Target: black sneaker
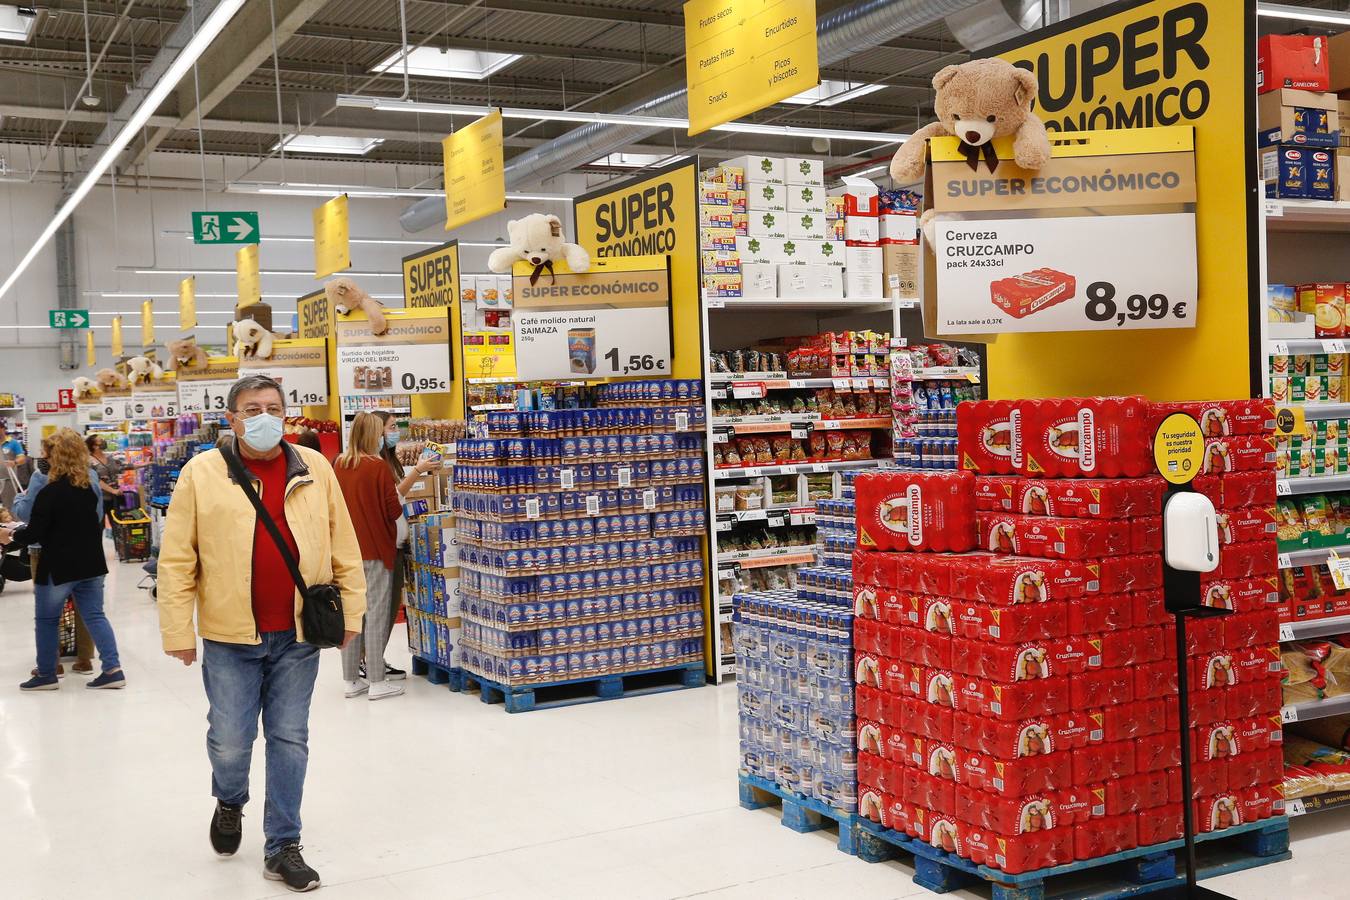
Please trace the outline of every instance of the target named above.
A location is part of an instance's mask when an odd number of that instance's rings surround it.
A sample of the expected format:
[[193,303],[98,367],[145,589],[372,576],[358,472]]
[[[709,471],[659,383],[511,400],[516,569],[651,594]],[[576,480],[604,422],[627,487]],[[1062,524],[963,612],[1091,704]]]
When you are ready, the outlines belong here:
[[221,856],[232,856],[239,848],[242,836],[242,819],[243,815],[241,807],[228,805],[218,800],[210,825],[210,841],[215,852]]
[[298,843],[291,843],[275,854],[265,860],[264,876],[267,880],[283,882],[288,889],[294,892],[306,892],[320,887],[320,879],[318,873],[306,864],[300,852],[302,848]]
[[[390,681],[401,680],[405,680],[407,674],[405,670],[402,670],[385,663],[385,680]],[[363,680],[367,680],[366,665],[363,660],[359,665],[358,672],[359,678]]]

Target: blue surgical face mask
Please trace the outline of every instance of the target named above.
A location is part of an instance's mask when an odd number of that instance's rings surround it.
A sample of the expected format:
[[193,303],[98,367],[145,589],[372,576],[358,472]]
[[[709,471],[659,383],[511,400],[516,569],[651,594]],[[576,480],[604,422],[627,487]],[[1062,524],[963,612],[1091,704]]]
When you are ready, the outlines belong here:
[[389,449],[395,449],[400,439],[400,435],[397,433],[386,433],[384,436],[384,446]]
[[244,420],[244,440],[253,450],[263,453],[269,452],[278,446],[282,438],[283,432],[283,419],[263,412]]

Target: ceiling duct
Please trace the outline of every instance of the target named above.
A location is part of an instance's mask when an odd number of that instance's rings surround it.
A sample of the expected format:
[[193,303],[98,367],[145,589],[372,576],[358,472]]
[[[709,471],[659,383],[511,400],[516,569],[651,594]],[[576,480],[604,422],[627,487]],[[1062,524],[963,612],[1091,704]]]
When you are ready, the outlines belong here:
[[953,36],[968,50],[977,51],[1011,39],[1024,36],[1040,28],[1106,5],[1110,0],[980,0],[975,4],[948,16],[945,21]]
[[[829,13],[817,21],[818,57],[821,66],[840,62],[855,54],[934,23],[976,4],[979,0],[864,0]],[[662,127],[593,123],[579,127],[511,159],[504,170],[508,188],[561,174],[661,131]],[[687,116],[686,88],[680,87],[666,91],[650,99],[621,108],[617,113],[682,118]],[[404,231],[414,232],[445,223],[445,201],[441,196],[412,203],[399,218]]]

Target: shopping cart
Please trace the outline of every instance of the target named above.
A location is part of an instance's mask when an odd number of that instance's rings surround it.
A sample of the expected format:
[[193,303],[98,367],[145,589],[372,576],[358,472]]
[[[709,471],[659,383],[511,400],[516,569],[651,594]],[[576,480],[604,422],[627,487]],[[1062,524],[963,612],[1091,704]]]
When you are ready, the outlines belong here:
[[115,509],[111,514],[114,546],[119,560],[123,562],[148,560],[152,555],[152,524],[150,519],[141,508],[137,507],[129,510]]
[[5,549],[0,557],[0,593],[4,590],[5,585],[9,582],[23,582],[31,579],[31,569],[27,547],[11,548]]

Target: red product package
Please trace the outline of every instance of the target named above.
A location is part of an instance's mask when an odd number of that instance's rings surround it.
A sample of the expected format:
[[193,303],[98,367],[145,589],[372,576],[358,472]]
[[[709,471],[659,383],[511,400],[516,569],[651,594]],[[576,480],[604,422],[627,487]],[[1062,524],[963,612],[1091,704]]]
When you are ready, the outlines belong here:
[[885,794],[881,825],[894,831],[904,833],[908,831],[910,805],[902,795],[894,794]]
[[[1244,822],[1251,822],[1283,814],[1283,794],[1277,785],[1259,784],[1244,790],[1234,790],[1241,804],[1241,814]],[[1274,811],[1277,800],[1282,808],[1278,811]]]
[[1220,543],[1224,545],[1268,539],[1274,536],[1277,530],[1276,509],[1272,507],[1253,506],[1230,510],[1218,511],[1216,517]]
[[992,303],[1013,318],[1021,319],[1034,313],[1072,298],[1076,289],[1076,278],[1072,275],[1048,268],[1040,268],[1022,274],[994,280],[990,286]]
[[1219,572],[1223,578],[1233,579],[1273,575],[1278,571],[1278,549],[1275,539],[1269,539],[1228,545],[1220,548]]
[[1172,412],[1186,412],[1199,422],[1203,436],[1207,438],[1223,437],[1235,435],[1256,435],[1272,433],[1275,426],[1274,400],[1257,398],[1231,400],[1167,402],[1150,404],[1155,427]]
[[1168,658],[1152,663],[1138,666],[1134,669],[1135,677],[1134,695],[1137,701],[1176,695],[1179,688],[1176,664],[1172,659]]
[[1223,720],[1198,727],[1193,730],[1192,751],[1196,760],[1207,762],[1235,757],[1244,751],[1239,741],[1239,729],[1232,721]]
[[1021,473],[1033,476],[1107,478],[1143,476],[1154,472],[1147,401],[1141,397],[1064,398],[1019,401],[1022,454]]
[[1070,708],[1084,709],[1114,704],[1131,702],[1134,698],[1133,669],[1092,669],[1077,675],[1071,676]]
[[1091,578],[1091,573],[1085,565],[1070,561],[1054,561],[1031,557],[1011,557],[988,554],[970,554],[952,569],[951,594],[958,598],[1003,606],[1066,600],[1083,595]]
[[909,599],[910,610],[907,618],[910,626],[927,632],[950,635],[956,632],[953,622],[952,604],[948,597],[949,591],[942,594],[923,593],[911,595]]
[[1138,844],[1136,813],[1117,816],[1094,819],[1087,823],[1074,826],[1074,851],[1076,860],[1088,860],[1135,848]]
[[1051,715],[1068,711],[1072,707],[1070,693],[1071,679],[1066,677],[1044,678],[1028,682],[1005,683],[990,680],[983,683],[983,711],[985,715],[1005,719],[1022,719],[1042,715]]
[[1179,839],[1183,836],[1184,820],[1184,812],[1180,803],[1170,803],[1166,805],[1140,811],[1137,815],[1139,846],[1147,846]]
[[1001,682],[1029,681],[1065,675],[1083,670],[1086,666],[1087,641],[1079,639],[1053,639],[1006,645],[957,638],[953,640],[953,667],[964,674],[973,675]]
[[910,833],[937,849],[965,857],[967,853],[965,847],[964,830],[953,817],[933,813],[916,804],[911,804],[912,816]]
[[912,768],[950,782],[965,783],[963,762],[966,754],[948,742],[935,741],[916,736],[911,738],[910,745],[911,756],[909,761]]
[[[1176,731],[1168,731],[1134,743],[1136,772],[1150,772],[1166,770],[1180,765],[1181,758],[1179,737]],[[1179,801],[1179,788],[1176,797],[1168,796],[1172,803]]]
[[[1251,716],[1249,717],[1226,720],[1233,723],[1234,735],[1242,757],[1254,759],[1269,750],[1271,746],[1271,736],[1270,719],[1265,716]],[[1270,779],[1264,778],[1247,778],[1239,781],[1231,768],[1230,775],[1234,783],[1252,784]],[[1282,734],[1281,740],[1277,741],[1277,747],[1282,744]]]
[[862,717],[861,708],[859,710],[855,731],[860,763],[864,755],[874,755],[885,758],[884,743],[886,726],[879,722]]
[[885,817],[886,800],[883,792],[873,786],[860,781],[857,788],[859,815],[863,818],[878,824],[887,824]]
[[1073,828],[1066,826],[1051,827],[1041,823],[1052,822],[1052,814],[1047,806],[1043,815],[1037,805],[1048,801],[1027,800],[1026,828],[1016,833],[999,833],[992,830],[968,829],[965,838],[965,849],[970,859],[979,864],[1013,875],[1074,862],[1073,845]]
[[1046,756],[1002,760],[981,753],[969,753],[962,760],[962,783],[974,788],[1006,797],[1021,797],[1031,793],[1066,789],[1073,787],[1071,754],[1053,754]]
[[1130,520],[1106,520],[1055,518],[1003,513],[981,513],[976,516],[981,548],[997,553],[1012,553],[1037,557],[1078,560],[1130,553]]
[[1203,797],[1195,802],[1197,828],[1200,833],[1217,831],[1243,823],[1242,812],[1242,802],[1236,794],[1226,792],[1216,795]]
[[1106,779],[1101,789],[1103,793],[1105,816],[1114,816],[1157,807],[1167,803],[1169,786],[1166,772],[1157,771]]
[[1270,608],[1247,613],[1239,613],[1222,618],[1224,646],[1232,650],[1263,644],[1278,639],[1279,624],[1277,612]]
[[1014,476],[996,476],[976,475],[975,495],[976,511],[999,512],[1014,511],[1014,496],[1019,493],[1026,479]]
[[1070,634],[1090,634],[1130,628],[1134,622],[1134,594],[1105,594],[1095,593],[1076,598],[1068,603],[1068,625]]
[[1161,588],[1147,591],[1136,591],[1133,595],[1133,612],[1134,622],[1136,626],[1169,624],[1174,621],[1173,615],[1166,610],[1164,595]]
[[1224,509],[1238,509],[1251,506],[1273,506],[1276,502],[1276,480],[1273,471],[1239,471],[1221,475],[1221,502],[1215,505]]
[[953,780],[928,774],[923,770],[910,767],[903,770],[903,793],[906,803],[918,806],[939,814],[954,815],[956,810],[956,784]]
[[1135,761],[1133,743],[1128,741],[1097,744],[1072,751],[1072,763],[1073,783],[1081,785],[1105,781],[1111,778],[1132,775],[1135,771]]
[[1221,474],[1252,471],[1269,471],[1275,463],[1275,437],[1262,435],[1238,436],[1206,439],[1201,471],[1205,474]]
[[1161,552],[1163,548],[1163,540],[1162,517],[1158,516],[1141,516],[1129,520],[1130,552],[1134,554],[1156,554]]
[[1162,632],[1158,626],[1119,630],[1095,635],[1087,639],[1089,647],[1088,665],[1093,668],[1112,668],[1138,665],[1157,661],[1164,651],[1161,646]]
[[953,711],[951,707],[919,698],[908,697],[901,699],[901,713],[906,726],[913,734],[933,740],[948,741],[952,740],[953,718]]
[[[1039,480],[1045,487],[1048,501],[1046,515],[1077,518],[1127,518],[1160,514],[1162,498],[1167,484],[1161,477],[1152,476],[1141,478],[1086,479],[1069,480],[1055,479]],[[1028,479],[1034,485],[1038,480]]]
[[[876,585],[861,580],[855,575],[853,594],[853,606],[855,618],[855,623],[867,620],[879,620],[881,616],[879,597],[879,589]],[[857,643],[855,638],[855,647]]]
[[1096,575],[1096,587],[1088,587],[1104,593],[1121,593],[1150,590],[1162,587],[1162,558],[1159,554],[1132,555],[1106,557],[1086,562],[1090,571]]
[[956,409],[957,443],[962,468],[984,475],[1013,475],[1018,469],[1013,456],[1016,442],[1016,421],[1014,415],[1017,401],[1007,400],[961,401]]
[[1278,601],[1277,575],[1227,580],[1202,581],[1202,605],[1233,610],[1241,613],[1258,611],[1273,607]]
[[1089,716],[1094,722],[1094,736],[1100,735],[1100,740],[1108,742],[1135,740],[1163,733],[1166,729],[1164,718],[1166,711],[1166,704],[1161,699],[1142,699],[1131,703],[1106,706],[1090,712]]
[[954,605],[957,632],[960,637],[990,640],[1004,644],[1014,644],[1035,640],[1059,637],[1067,634],[1067,618],[1066,603],[1027,604],[1004,608],[976,602],[964,601]]
[[858,476],[855,483],[859,547],[869,549],[894,550],[929,550],[959,552],[974,549],[974,476],[968,472],[923,473],[919,472],[868,472]]
[[977,712],[957,711],[953,718],[953,741],[968,750],[982,752],[1001,759],[1041,756],[1070,749],[1086,731],[1081,726],[1082,717],[1071,714],[1037,717],[1016,721],[1006,721],[984,717]]
[[1234,659],[1234,654],[1226,649],[1196,655],[1189,658],[1191,677],[1190,685],[1192,690],[1222,690],[1241,683],[1240,670]]
[[[1216,509],[1224,509],[1223,477],[1215,475],[1198,475],[1193,478],[1191,485],[1194,491],[1202,494],[1211,500]],[[1239,503],[1233,507],[1247,505],[1251,504]]]

